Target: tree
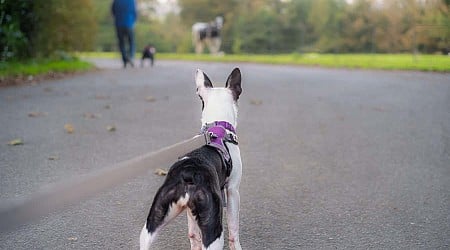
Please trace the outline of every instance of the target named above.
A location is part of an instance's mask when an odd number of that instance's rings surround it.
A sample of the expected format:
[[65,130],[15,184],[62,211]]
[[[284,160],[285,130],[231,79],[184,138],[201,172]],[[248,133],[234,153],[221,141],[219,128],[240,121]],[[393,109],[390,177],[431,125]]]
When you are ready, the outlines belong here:
[[96,31],[96,21],[93,15],[93,9],[92,0],[34,0],[34,10],[37,20],[36,31],[36,36],[34,40],[34,47],[37,54],[43,56],[49,56],[55,51],[59,50],[64,51],[82,51],[92,49],[94,42]]
[[376,27],[380,25],[377,24],[376,15],[377,14],[374,10],[374,0],[356,0],[353,4],[346,6],[345,14],[342,20],[342,26],[346,28],[341,30],[340,50],[346,52],[374,52],[376,48],[375,36],[377,32]]
[[30,56],[32,52],[31,45],[31,40],[33,36],[33,32],[35,27],[36,18],[33,12],[33,1],[27,0],[17,0],[15,1],[1,1],[0,6],[0,53],[1,61],[13,60],[18,59],[22,59]]

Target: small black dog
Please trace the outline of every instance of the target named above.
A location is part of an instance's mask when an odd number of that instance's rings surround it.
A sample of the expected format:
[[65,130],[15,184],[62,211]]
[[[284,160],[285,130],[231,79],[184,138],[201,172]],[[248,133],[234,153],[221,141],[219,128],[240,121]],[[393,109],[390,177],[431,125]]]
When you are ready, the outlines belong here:
[[145,59],[149,59],[151,63],[152,68],[154,64],[154,59],[156,51],[155,47],[153,45],[149,44],[144,49],[142,53],[141,63],[141,67],[145,66],[144,65],[144,61]]

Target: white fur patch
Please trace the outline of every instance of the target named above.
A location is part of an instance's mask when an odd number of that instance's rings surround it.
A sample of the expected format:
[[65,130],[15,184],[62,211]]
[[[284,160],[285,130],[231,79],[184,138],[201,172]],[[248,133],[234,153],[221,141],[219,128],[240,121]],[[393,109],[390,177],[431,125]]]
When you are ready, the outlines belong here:
[[185,160],[190,158],[187,156],[185,156],[177,160],[180,161]]
[[162,227],[168,223],[184,210],[189,200],[189,194],[186,193],[186,194],[177,201],[171,204],[164,220],[164,223],[157,228],[153,234],[148,232],[146,222],[141,232],[140,237],[140,249],[143,250],[147,250],[151,247],[150,246],[155,239],[158,231],[158,229]]
[[213,242],[210,244],[208,248],[203,247],[203,249],[210,250],[222,250],[224,246],[224,234],[222,230],[221,236]]
[[210,88],[205,90],[205,95],[207,95],[202,97],[205,103],[204,109],[202,115],[202,124],[210,123],[216,121],[226,121],[233,125],[236,129],[237,123],[237,107],[234,101],[232,93],[230,89],[226,88]]
[[181,212],[184,210],[189,200],[189,195],[187,192],[184,197],[181,197],[178,201],[171,204],[165,218],[165,223],[167,223],[174,218]]
[[153,235],[149,233],[147,229],[147,225],[145,224],[141,232],[140,237],[140,250],[147,250],[149,249],[151,244],[154,240],[156,235],[155,234]]

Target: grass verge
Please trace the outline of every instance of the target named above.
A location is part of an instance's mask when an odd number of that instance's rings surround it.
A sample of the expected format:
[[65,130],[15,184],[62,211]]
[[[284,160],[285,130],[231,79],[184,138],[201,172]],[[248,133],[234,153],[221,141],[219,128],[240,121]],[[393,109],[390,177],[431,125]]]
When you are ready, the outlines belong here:
[[[301,54],[254,55],[232,55],[214,56],[206,54],[199,55],[193,54],[159,53],[155,56],[157,60],[182,60],[197,61],[220,62],[245,62],[271,64],[294,65],[316,66],[336,68],[374,69],[391,70],[406,70],[425,71],[450,72],[450,56],[440,55],[425,55],[399,54],[319,54],[315,53]],[[118,58],[118,53],[86,52],[78,55],[84,57]],[[138,54],[135,58],[139,58]]]
[[450,57],[441,55],[418,55],[416,56],[404,54],[295,54],[273,55],[226,55],[222,57],[218,56],[185,54],[160,54],[157,58],[166,59],[189,60],[212,61],[237,62],[252,62],[270,64],[279,64],[300,65],[317,66],[337,68],[383,69],[384,70],[408,70],[435,71],[446,72],[450,71]]
[[22,62],[4,62],[0,63],[0,76],[3,77],[27,76],[34,76],[51,72],[58,73],[85,71],[93,68],[93,65],[91,63],[79,60],[32,60],[34,61]]
[[69,74],[86,71],[94,68],[94,64],[76,59],[64,60],[46,60],[42,59],[40,60],[32,60],[24,62],[0,62],[0,85],[20,84],[26,82],[35,81],[40,79],[57,78]]

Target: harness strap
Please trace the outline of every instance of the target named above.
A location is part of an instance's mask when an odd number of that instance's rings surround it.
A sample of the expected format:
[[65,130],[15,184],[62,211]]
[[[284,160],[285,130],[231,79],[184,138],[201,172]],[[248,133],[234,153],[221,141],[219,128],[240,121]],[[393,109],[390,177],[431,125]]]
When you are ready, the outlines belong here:
[[[226,142],[232,143],[238,146],[238,142],[235,129],[231,124],[225,121],[217,121],[203,125],[200,133],[204,134],[207,139],[206,145],[213,147],[218,151],[221,156],[222,163],[225,168],[226,177],[230,176],[233,166],[231,157]],[[227,201],[225,191],[226,180],[221,187],[221,192],[223,204],[225,208],[227,205]]]
[[209,146],[214,147],[219,152],[222,157],[224,165],[226,168],[226,174],[227,178],[231,173],[232,167],[232,160],[230,155],[229,150],[225,143],[226,142],[232,143],[238,146],[237,136],[236,136],[234,127],[229,123],[225,121],[215,121],[217,122],[209,123],[204,125],[201,130],[203,134],[208,134],[210,139],[206,144]]

